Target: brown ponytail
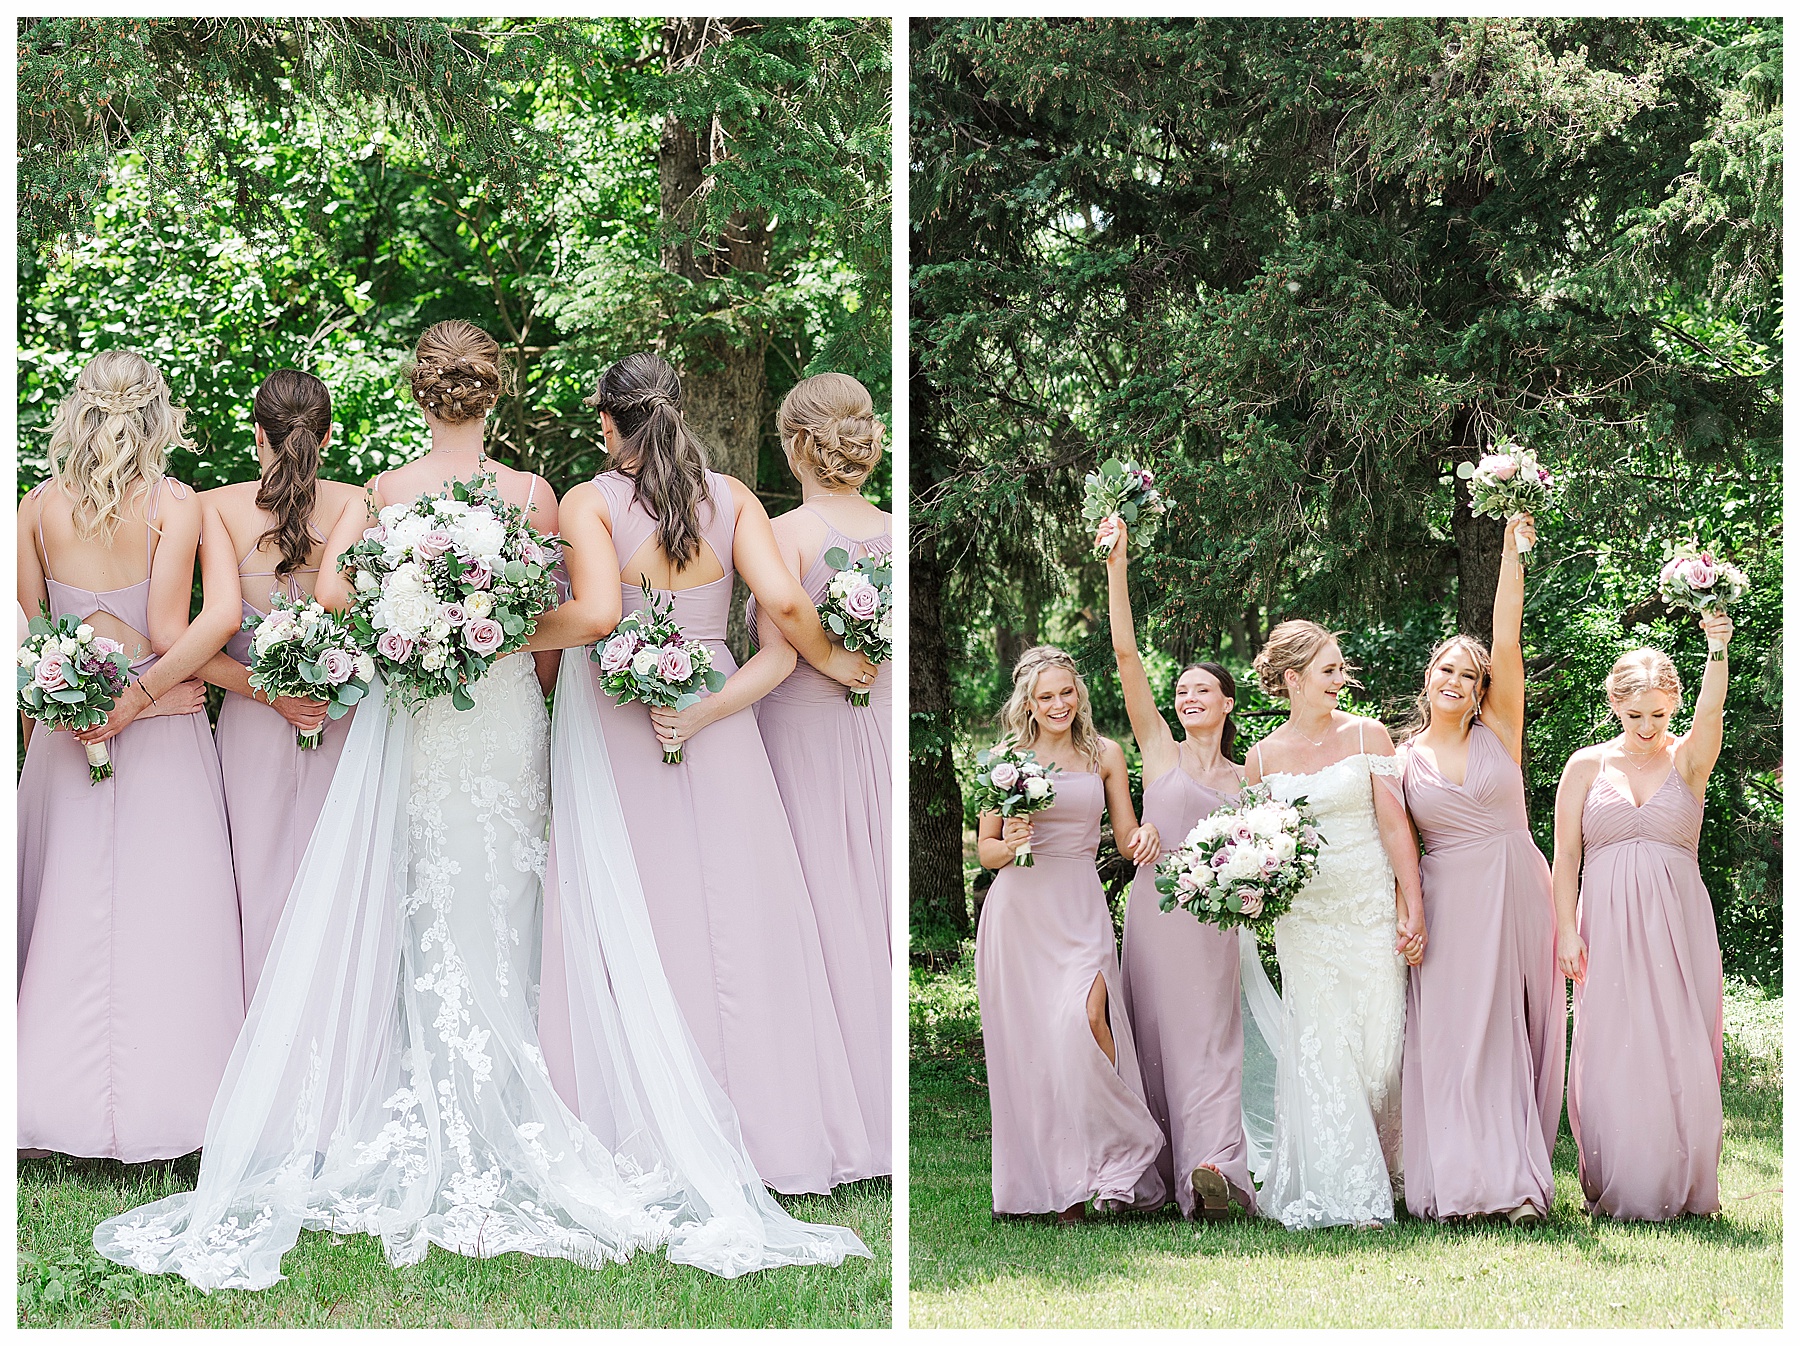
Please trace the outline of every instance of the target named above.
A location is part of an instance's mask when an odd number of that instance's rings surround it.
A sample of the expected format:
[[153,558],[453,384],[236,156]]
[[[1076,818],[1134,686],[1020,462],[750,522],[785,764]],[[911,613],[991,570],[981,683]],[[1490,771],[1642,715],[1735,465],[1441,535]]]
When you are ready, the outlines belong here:
[[678,571],[697,559],[703,539],[699,508],[707,500],[705,450],[687,426],[681,411],[681,384],[674,370],[664,359],[647,351],[626,356],[607,369],[586,404],[612,416],[623,443],[616,456],[616,469],[632,481],[635,496],[657,520],[656,540]]
[[316,498],[322,444],[331,427],[331,397],[324,383],[310,374],[286,368],[272,373],[258,389],[253,406],[253,421],[264,430],[274,457],[262,478],[256,498],[256,505],[274,516],[276,523],[258,539],[257,547],[272,543],[281,551],[275,574],[282,578],[303,567],[314,544],[310,524]]

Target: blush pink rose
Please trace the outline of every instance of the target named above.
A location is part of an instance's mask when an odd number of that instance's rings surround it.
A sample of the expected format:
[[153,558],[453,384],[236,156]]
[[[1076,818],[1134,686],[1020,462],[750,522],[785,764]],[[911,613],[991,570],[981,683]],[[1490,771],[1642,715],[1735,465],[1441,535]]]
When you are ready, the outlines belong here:
[[637,647],[636,639],[629,634],[617,634],[607,641],[603,648],[600,661],[603,671],[610,674],[622,671],[628,667]]
[[1221,848],[1213,854],[1209,862],[1211,867],[1215,870],[1221,870],[1231,861],[1231,847],[1227,846]]
[[340,649],[332,649],[325,652],[319,662],[329,682],[334,686],[343,684],[351,678],[355,670],[355,658],[349,653]]
[[1660,575],[1661,581],[1666,584],[1673,582],[1680,572],[1684,563],[1683,558],[1671,558],[1662,568]]
[[522,541],[520,548],[520,558],[528,564],[542,564],[546,558],[544,550],[536,541],[528,537]]
[[384,525],[378,524],[364,530],[362,535],[364,540],[378,542],[386,541],[387,531]]
[[1482,460],[1480,467],[1497,481],[1510,481],[1517,473],[1517,464],[1510,456],[1490,455]]
[[466,612],[460,603],[450,603],[442,607],[439,614],[442,619],[453,627],[461,626],[466,619]]
[[96,636],[92,641],[90,647],[94,652],[103,656],[123,652],[124,646],[118,641],[102,636]]
[[1259,890],[1251,888],[1240,888],[1236,894],[1241,904],[1241,914],[1252,921],[1260,916],[1263,908],[1263,899]]
[[420,559],[427,560],[435,559],[451,549],[453,540],[447,531],[434,529],[421,536],[415,546],[415,553]]
[[385,658],[394,663],[403,664],[410,658],[413,648],[413,643],[405,637],[391,631],[382,633],[378,638],[376,644],[377,651]]
[[845,612],[852,618],[860,621],[872,619],[878,612],[880,604],[879,592],[874,585],[865,582],[850,590],[843,600]]
[[484,657],[497,651],[504,642],[505,637],[504,630],[500,623],[490,618],[478,618],[469,621],[462,627],[464,643],[475,653]]
[[462,573],[461,580],[478,590],[487,590],[491,585],[493,573],[485,561],[477,561],[468,566]]
[[1700,558],[1691,558],[1685,564],[1685,577],[1689,585],[1697,589],[1709,588],[1717,579],[1717,569]]
[[658,672],[663,679],[672,683],[682,683],[692,676],[693,666],[691,657],[684,649],[672,646],[665,646],[660,653],[658,664]]
[[1003,761],[992,768],[989,774],[990,780],[995,788],[1004,791],[1010,791],[1019,778],[1019,771],[1015,764]]
[[37,666],[34,680],[39,687],[48,693],[65,689],[69,686],[67,675],[68,657],[59,651],[53,651],[43,656]]

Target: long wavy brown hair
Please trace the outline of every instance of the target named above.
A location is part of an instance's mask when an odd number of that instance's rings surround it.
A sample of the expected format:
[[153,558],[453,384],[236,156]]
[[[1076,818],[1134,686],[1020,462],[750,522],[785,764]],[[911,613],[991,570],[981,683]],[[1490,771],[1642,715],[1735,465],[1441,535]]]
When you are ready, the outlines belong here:
[[611,416],[622,442],[615,452],[615,468],[632,482],[635,496],[657,521],[656,536],[661,549],[678,571],[698,557],[703,539],[700,510],[707,497],[706,474],[709,465],[704,447],[687,426],[681,410],[682,392],[679,376],[663,358],[647,351],[624,356],[604,372],[594,393],[584,403]]
[[258,547],[273,543],[280,551],[276,575],[282,578],[303,567],[314,544],[309,524],[315,504],[322,445],[331,428],[331,397],[324,383],[312,375],[292,369],[279,369],[267,377],[257,391],[253,406],[253,420],[264,432],[274,456],[259,485],[255,503],[274,517],[276,523],[258,539]]

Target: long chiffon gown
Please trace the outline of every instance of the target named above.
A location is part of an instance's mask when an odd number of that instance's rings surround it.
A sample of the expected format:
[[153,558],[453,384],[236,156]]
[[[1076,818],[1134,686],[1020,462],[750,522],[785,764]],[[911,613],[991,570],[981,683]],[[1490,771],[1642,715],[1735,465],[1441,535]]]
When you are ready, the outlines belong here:
[[[242,928],[244,1001],[251,1001],[292,884],[328,792],[354,713],[326,722],[318,748],[301,750],[294,727],[272,707],[233,692],[225,695],[216,730]],[[249,667],[252,632],[240,631],[228,642],[225,653]],[[317,575],[316,568],[293,572],[284,585],[290,599],[308,596],[296,577]],[[266,614],[246,600],[242,610],[246,620]],[[244,572],[245,579],[274,578],[272,572]]]
[[[107,743],[115,775],[91,784],[85,750],[70,733],[35,729],[18,788],[18,1146],[23,1149],[140,1162],[178,1157],[200,1148],[210,1109],[245,1014],[238,913],[219,763],[204,713],[138,719]],[[149,579],[115,591],[92,591],[59,582],[50,573],[46,554],[46,579],[52,616],[110,614],[140,633],[148,633]],[[139,676],[157,662],[150,654],[132,665]],[[156,534],[145,548],[147,572]]]
[[1414,1215],[1435,1219],[1510,1211],[1529,1201],[1548,1214],[1554,1196],[1551,1158],[1561,1111],[1567,995],[1555,961],[1555,920],[1549,867],[1529,833],[1522,773],[1494,732],[1478,722],[1471,726],[1464,783],[1454,786],[1424,758],[1409,753],[1403,777],[1407,804],[1425,847],[1421,874],[1429,943],[1422,963],[1410,971],[1401,1080],[1406,1204]]
[[[1054,803],[1033,815],[1032,867],[1003,867],[988,892],[977,931],[976,973],[992,1115],[992,1189],[995,1214],[1037,1214],[1063,1211],[1091,1197],[1154,1208],[1166,1197],[1155,1166],[1165,1139],[1146,1103],[1132,1028],[1125,1008],[1110,916],[1095,865],[1104,799],[1103,779],[1094,772],[1058,772]],[[1092,1034],[1085,1007],[1095,976],[1105,978],[1117,1065],[1109,1061]]]
[[[1127,902],[1121,970],[1122,1000],[1135,1038],[1146,1101],[1166,1139],[1155,1168],[1158,1180],[1173,1194],[1184,1217],[1193,1218],[1196,1209],[1191,1174],[1201,1164],[1213,1165],[1248,1197],[1253,1193],[1242,1113],[1242,1034],[1238,936],[1197,920],[1186,911],[1162,912],[1153,863],[1139,868]],[[1230,802],[1228,797],[1198,782],[1178,765],[1144,787],[1143,820],[1157,827],[1164,857],[1178,849],[1197,821]]]
[[1722,965],[1712,906],[1696,860],[1704,809],[1674,770],[1640,808],[1601,774],[1590,788],[1582,814],[1583,859],[1578,925],[1589,950],[1586,983],[1576,988],[1567,1105],[1587,1208],[1616,1218],[1658,1220],[1719,1211],[1718,1172],[1722,1149]]
[[[892,673],[884,663],[871,687],[868,707],[851,706],[843,686],[800,660],[792,673],[755,706],[756,720],[794,837],[818,927],[832,1000],[846,1048],[876,1173],[892,1173],[892,957],[890,931],[891,749]],[[892,551],[891,534],[855,540],[825,521],[829,534],[801,583],[815,603],[820,602],[835,571],[822,557],[834,547],[843,547],[851,561]],[[747,609],[752,633],[756,626],[754,598]]]
[[[832,1001],[812,900],[753,712],[747,709],[714,723],[685,744],[683,763],[666,765],[646,707],[600,699],[599,715],[663,967],[701,1054],[738,1113],[746,1148],[763,1180],[780,1193],[819,1192],[878,1173]],[[704,538],[726,571],[718,580],[672,593],[674,617],[688,636],[706,641],[718,669],[728,675],[737,667],[724,641],[732,589],[732,539],[735,523],[727,477],[708,472],[708,502],[701,509]],[[561,971],[563,927],[555,875],[547,886],[540,1035],[557,1089],[578,1115],[585,1115],[570,1062],[569,989]],[[628,561],[655,532],[655,520],[636,499],[631,482],[616,472],[594,479],[608,501],[617,555]],[[624,612],[644,608],[641,589],[624,585]]]

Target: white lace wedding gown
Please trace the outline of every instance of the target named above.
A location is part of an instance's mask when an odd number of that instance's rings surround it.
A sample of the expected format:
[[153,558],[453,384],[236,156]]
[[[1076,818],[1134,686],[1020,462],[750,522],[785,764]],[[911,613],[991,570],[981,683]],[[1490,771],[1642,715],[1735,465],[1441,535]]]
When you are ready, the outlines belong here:
[[1252,1170],[1260,1185],[1258,1211],[1292,1229],[1392,1221],[1401,1169],[1400,1072],[1407,972],[1396,948],[1395,879],[1376,827],[1373,797],[1378,775],[1399,779],[1397,760],[1360,752],[1310,774],[1268,773],[1270,793],[1286,802],[1304,796],[1315,813],[1324,844],[1317,874],[1273,928],[1283,987],[1278,1001],[1249,938],[1241,940],[1246,1032],[1245,1119],[1273,1114],[1273,1136],[1251,1134]]
[[[433,1243],[470,1257],[520,1252],[595,1266],[649,1248],[724,1276],[786,1263],[836,1263],[868,1252],[849,1230],[797,1223],[768,1196],[744,1152],[733,1112],[700,1060],[663,976],[598,726],[590,664],[578,651],[563,660],[554,751],[530,656],[502,658],[473,689],[475,709],[457,712],[446,700],[389,718],[376,703],[357,716],[207,1126],[198,1187],[101,1223],[93,1243],[107,1257],[146,1272],[177,1272],[201,1289],[268,1287],[302,1227],[378,1235],[392,1265],[419,1262]],[[542,889],[549,853],[552,776],[558,796],[554,827],[566,919],[584,1097],[610,1101],[584,1124],[559,1101],[538,1050],[535,1027]]]

